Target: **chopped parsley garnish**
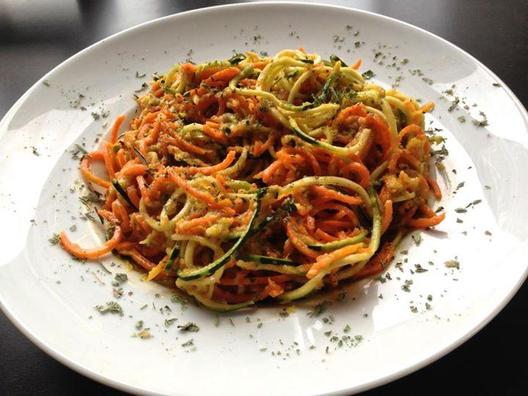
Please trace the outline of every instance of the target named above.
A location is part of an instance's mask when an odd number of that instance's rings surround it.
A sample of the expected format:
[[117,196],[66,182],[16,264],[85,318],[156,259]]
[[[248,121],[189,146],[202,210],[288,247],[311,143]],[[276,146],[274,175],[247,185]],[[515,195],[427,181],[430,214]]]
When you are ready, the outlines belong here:
[[484,127],[489,125],[486,114],[484,112],[480,111],[479,114],[481,115],[482,119],[480,120],[475,119],[472,121],[475,126],[480,127]]
[[144,91],[147,87],[148,89],[148,83],[144,82],[143,82],[140,88],[133,91],[136,93],[137,93]]
[[117,302],[111,301],[109,302],[108,302],[104,305],[98,305],[94,308],[101,314],[108,314],[106,313],[114,314],[118,314],[123,317],[123,312],[122,308]]
[[343,43],[345,39],[345,38],[336,34],[336,35],[333,36],[333,39],[334,43]]
[[451,104],[448,109],[449,112],[451,112],[455,110],[457,108],[460,101],[460,99],[459,98],[455,98],[455,99]]
[[289,316],[289,312],[284,308],[279,311],[279,316],[284,318]]
[[417,233],[418,234],[412,234],[411,237],[417,246],[419,246],[422,240],[422,236],[421,235]]
[[114,298],[118,299],[121,298],[124,292],[123,288],[119,287],[120,288],[113,288],[112,292],[114,297]]
[[128,277],[126,273],[116,273],[114,277],[114,282],[118,285],[127,281],[128,279]]
[[87,205],[90,203],[97,203],[101,202],[100,195],[97,193],[92,191],[88,191],[85,195],[79,197],[79,199],[83,205]]
[[307,313],[307,316],[312,317],[317,317],[323,313],[326,309],[326,305],[323,301],[323,303],[317,304],[311,311]]
[[237,64],[246,59],[246,57],[245,55],[240,53],[237,53],[232,56],[232,57],[228,59],[228,62],[233,65]]
[[48,239],[48,240],[51,245],[55,245],[59,243],[60,239],[60,234],[58,233],[54,233],[51,238]]
[[340,62],[343,67],[347,67],[347,64],[340,58],[337,55],[333,54],[329,56],[329,58],[332,63],[334,64],[338,62]]
[[409,279],[407,280],[405,280],[404,283],[401,287],[405,292],[410,292],[410,287],[413,283],[413,281]]
[[172,318],[168,319],[165,319],[164,323],[165,327],[169,327],[173,324],[174,324],[175,321],[177,321],[177,318]]
[[362,75],[364,79],[368,80],[374,77],[375,75],[375,74],[372,70],[368,69],[370,70],[365,71]]
[[182,307],[186,306],[188,304],[187,300],[186,300],[182,297],[178,295],[174,294],[171,297],[171,302],[179,304],[183,305],[182,306]]
[[185,323],[187,324],[177,326],[181,333],[182,332],[197,332],[200,330],[198,326],[195,323],[191,322]]
[[422,80],[428,84],[429,85],[431,85],[435,82],[431,79],[426,77],[422,77]]
[[420,273],[427,272],[428,270],[424,268],[419,264],[415,264],[415,271],[416,273]]
[[79,159],[78,155],[80,153],[84,155],[88,153],[87,152],[81,145],[77,144],[75,144],[74,147],[70,152],[72,155],[72,159],[77,160]]
[[431,153],[434,156],[444,157],[449,155],[449,153],[445,145],[442,145],[441,149],[437,150],[432,150]]

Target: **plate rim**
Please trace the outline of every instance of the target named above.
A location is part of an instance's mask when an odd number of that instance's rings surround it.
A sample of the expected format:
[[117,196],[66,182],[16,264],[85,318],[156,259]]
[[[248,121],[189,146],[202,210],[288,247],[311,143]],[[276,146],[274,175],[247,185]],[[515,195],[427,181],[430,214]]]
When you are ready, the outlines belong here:
[[[508,85],[489,68],[475,57],[460,47],[430,31],[405,21],[378,13],[353,7],[315,2],[309,3],[290,1],[257,1],[259,2],[225,4],[199,8],[175,13],[143,22],[127,28],[103,38],[77,52],[61,62],[46,73],[20,96],[0,120],[0,129],[8,122],[42,81],[70,62],[82,56],[93,48],[117,37],[147,26],[162,23],[169,19],[212,12],[213,13],[220,9],[239,8],[276,7],[323,8],[328,8],[366,15],[384,20],[384,21],[408,27],[442,43],[469,59],[496,81],[499,82],[519,111],[526,125],[528,126],[528,111]],[[492,321],[505,307],[517,293],[528,277],[528,265],[521,276],[500,303],[476,324],[472,324],[470,330],[447,346],[426,358],[383,377],[371,380],[365,383],[325,393],[327,395],[340,395],[361,392],[387,384],[420,370],[450,353],[473,337]],[[16,315],[3,301],[0,292],[0,309],[14,326],[31,342],[46,354],[67,367],[82,375],[95,381],[122,391],[139,394],[160,395],[160,393],[120,381],[88,368],[68,357],[58,350],[48,346],[23,325]],[[7,131],[7,127],[3,134],[0,130],[0,139]],[[524,132],[528,133],[528,127]]]

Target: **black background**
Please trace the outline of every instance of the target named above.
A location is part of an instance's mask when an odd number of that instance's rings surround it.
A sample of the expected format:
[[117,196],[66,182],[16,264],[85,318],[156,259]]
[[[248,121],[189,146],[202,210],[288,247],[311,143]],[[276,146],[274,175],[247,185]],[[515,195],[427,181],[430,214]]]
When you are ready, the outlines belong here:
[[[227,3],[220,1],[178,1],[116,0],[100,1],[46,0],[34,1],[0,0],[0,117],[38,79],[50,69],[85,47],[109,35],[136,24],[162,16],[191,9]],[[406,21],[430,31],[452,42],[469,52],[493,70],[513,91],[524,105],[528,106],[528,0],[499,1],[495,0],[443,0],[439,1],[411,0],[392,1],[376,0],[365,1],[326,1],[330,3],[365,9]],[[526,283],[505,309],[482,331],[449,355],[421,370],[400,380],[365,393],[369,395],[388,395],[398,392],[416,394],[442,394],[514,395],[527,394],[528,382],[527,346],[526,335],[528,328],[528,287]],[[30,395],[103,394],[116,395],[121,393],[87,379],[50,358],[31,343],[0,312],[0,395]]]

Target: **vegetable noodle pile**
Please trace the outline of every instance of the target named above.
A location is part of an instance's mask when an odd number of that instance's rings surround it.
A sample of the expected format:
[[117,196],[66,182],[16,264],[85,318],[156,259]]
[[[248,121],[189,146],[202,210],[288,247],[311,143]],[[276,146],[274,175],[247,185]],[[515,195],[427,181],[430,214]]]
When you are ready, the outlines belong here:
[[[138,112],[124,132],[120,133],[125,116],[118,117],[108,140],[96,151],[86,154],[81,161],[81,174],[93,190],[105,195],[98,213],[107,227],[108,240],[98,249],[84,249],[70,241],[63,231],[59,242],[67,252],[80,259],[96,259],[113,251],[132,260],[148,272],[147,279],[161,281],[182,290],[210,309],[226,311],[242,308],[260,301],[293,301],[322,288],[333,288],[345,280],[372,277],[382,272],[394,257],[395,246],[408,231],[436,226],[446,214],[436,214],[428,204],[435,199],[440,199],[441,193],[430,173],[430,140],[424,132],[424,114],[433,108],[431,102],[424,105],[396,90],[387,90],[367,81],[358,71],[361,61],[349,67],[335,55],[326,60],[302,50],[284,50],[271,57],[264,57],[250,51],[227,59],[197,65],[189,63],[177,64],[165,75],[154,78],[147,93],[137,99]],[[94,172],[96,163],[104,164],[105,172]]]

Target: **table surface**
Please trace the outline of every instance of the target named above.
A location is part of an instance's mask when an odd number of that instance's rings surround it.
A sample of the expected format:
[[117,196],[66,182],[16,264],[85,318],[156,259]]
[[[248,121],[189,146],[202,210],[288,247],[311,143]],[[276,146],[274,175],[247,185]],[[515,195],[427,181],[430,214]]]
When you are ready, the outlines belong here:
[[[191,9],[226,3],[221,1],[112,0],[104,1],[43,0],[35,1],[0,0],[0,117],[4,115],[16,100],[37,80],[50,69],[85,47],[109,35],[148,20]],[[396,18],[421,27],[450,41],[472,54],[495,72],[513,91],[524,105],[528,107],[528,1],[460,0],[425,1],[417,0],[387,1],[383,0],[366,0],[362,1],[327,1],[327,3],[356,7]],[[525,334],[528,329],[528,285],[525,284],[505,309],[482,331],[449,355],[415,373],[392,383],[365,393],[369,395],[386,395],[410,390],[414,393],[443,394],[451,392],[477,394],[525,394],[528,386],[528,365],[524,359],[527,345]],[[60,395],[65,394],[98,394],[117,395],[122,393],[87,379],[52,359],[30,342],[0,312],[0,394]]]

